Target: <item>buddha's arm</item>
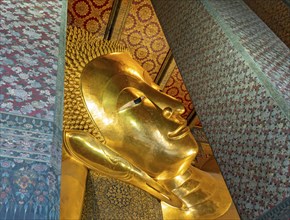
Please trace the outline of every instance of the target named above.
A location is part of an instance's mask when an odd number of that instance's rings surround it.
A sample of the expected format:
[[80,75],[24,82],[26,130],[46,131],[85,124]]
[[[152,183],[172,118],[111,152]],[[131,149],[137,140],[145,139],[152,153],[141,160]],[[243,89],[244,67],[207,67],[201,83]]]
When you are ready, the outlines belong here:
[[95,170],[100,173],[120,180],[136,186],[146,191],[157,198],[170,204],[176,207],[181,208],[182,204],[181,200],[172,193],[168,191],[160,185],[153,179],[144,172],[131,164],[123,158],[118,154],[110,149],[105,145],[104,145],[97,140],[91,135],[85,132],[79,131],[66,131],[64,135],[64,139],[65,147],[69,155],[89,169]]
[[60,211],[60,219],[80,219],[81,216],[83,203],[86,184],[87,172],[88,172],[87,167],[77,161],[68,155],[65,148],[63,148],[62,166],[61,185],[61,189],[60,204],[61,202]]

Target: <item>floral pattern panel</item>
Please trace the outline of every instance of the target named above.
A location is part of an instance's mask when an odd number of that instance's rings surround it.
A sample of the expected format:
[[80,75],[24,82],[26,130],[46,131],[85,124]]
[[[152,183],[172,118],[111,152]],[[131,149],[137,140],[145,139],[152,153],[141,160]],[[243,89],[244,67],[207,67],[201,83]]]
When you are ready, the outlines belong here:
[[0,159],[0,219],[49,219],[56,219],[59,211],[57,203],[59,195],[58,191],[55,187],[57,183],[57,178],[54,173],[46,163],[36,162],[29,160],[8,158],[6,159]]
[[[15,0],[5,0],[1,2],[0,27],[0,130],[0,219],[58,219],[59,213],[59,185],[60,163],[55,162],[60,160],[61,138],[57,135],[60,131],[61,125],[61,120],[54,120],[61,113],[61,106],[55,103],[60,103],[62,91],[58,84],[62,83],[62,70],[64,33],[60,31],[64,28],[62,16],[67,2],[54,0],[49,1]],[[54,156],[59,156],[55,161]]]
[[10,1],[6,0],[1,3],[1,13],[0,58],[0,75],[1,79],[0,84],[0,111],[8,112],[22,115],[32,116],[49,120],[53,120],[55,97],[56,93],[55,89],[56,85],[57,66],[59,50],[58,51],[59,44],[60,20],[61,2],[57,1],[43,1],[39,2],[29,1],[24,2],[12,0]]

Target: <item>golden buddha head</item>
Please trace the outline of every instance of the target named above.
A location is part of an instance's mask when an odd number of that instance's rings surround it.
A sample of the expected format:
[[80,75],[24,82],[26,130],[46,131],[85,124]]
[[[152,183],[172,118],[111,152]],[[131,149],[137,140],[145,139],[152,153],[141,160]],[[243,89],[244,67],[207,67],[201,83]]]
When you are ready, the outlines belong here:
[[[181,115],[184,111],[182,104],[177,100],[161,92],[158,86],[152,80],[149,75],[130,55],[127,50],[113,42],[99,40],[92,34],[78,28],[68,28],[67,41],[64,106],[64,153],[62,171],[62,209],[63,216],[79,216],[82,205],[79,201],[83,194],[87,169],[93,170],[136,186],[148,192],[165,203],[162,203],[163,215],[186,219],[216,217],[221,215],[230,207],[231,199],[226,188],[220,180],[191,166],[191,162],[196,156],[198,147],[190,131]],[[74,207],[72,213],[70,206]]]
[[133,164],[145,171],[151,176],[159,179],[173,177],[187,169],[195,156],[197,151],[196,144],[184,119],[180,116],[184,111],[183,105],[177,100],[161,92],[156,84],[154,84],[149,75],[127,52],[119,52],[101,56],[88,63],[84,69],[81,78],[81,83],[82,93],[87,107],[93,119],[97,124],[109,147],[121,155]]
[[[190,131],[181,115],[184,111],[183,105],[177,100],[160,91],[159,87],[154,83],[149,75],[130,55],[126,50],[113,44],[106,47],[107,51],[98,51],[96,45],[95,54],[89,54],[92,46],[99,42],[92,36],[88,40],[77,43],[73,43],[74,47],[71,51],[80,51],[79,54],[85,54],[84,61],[78,61],[82,66],[81,67],[74,66],[74,62],[67,57],[67,69],[70,68],[71,73],[74,68],[77,73],[77,82],[66,82],[71,85],[78,83],[80,96],[82,100],[79,105],[86,110],[88,115],[86,121],[90,121],[90,125],[79,125],[76,129],[92,128],[86,130],[94,130],[93,125],[98,127],[98,137],[102,136],[107,146],[152,177],[158,179],[168,179],[176,176],[188,169],[197,152],[197,145]],[[81,58],[73,53],[73,57]],[[73,104],[70,108],[77,108]],[[81,110],[77,109],[77,113]]]

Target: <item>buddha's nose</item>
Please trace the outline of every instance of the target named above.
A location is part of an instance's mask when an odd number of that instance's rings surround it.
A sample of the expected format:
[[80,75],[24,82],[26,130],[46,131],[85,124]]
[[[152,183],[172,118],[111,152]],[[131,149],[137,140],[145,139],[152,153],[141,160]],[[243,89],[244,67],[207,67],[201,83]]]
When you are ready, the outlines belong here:
[[162,109],[162,113],[164,117],[172,120],[176,121],[176,120],[180,122],[181,121],[183,122],[181,115],[185,112],[185,109],[181,101],[177,100],[177,99],[170,96],[166,94],[162,94],[163,102],[159,103],[159,107]]
[[168,109],[166,110],[167,112],[170,108],[172,113],[174,115],[182,115],[185,111],[185,107],[184,107],[182,102],[172,97],[168,96],[168,99],[166,104],[169,106],[165,107]]
[[183,105],[182,104],[181,102],[179,106],[169,106],[164,108],[163,111],[163,115],[166,117],[171,117],[173,115],[182,115],[185,111],[185,109]]
[[163,116],[168,119],[173,121],[179,124],[183,124],[186,123],[186,120],[180,116],[185,112],[185,109],[181,102],[179,106],[169,107],[165,107],[162,112]]
[[148,89],[146,93],[146,94],[152,102],[154,102],[159,108],[163,110],[163,115],[167,117],[175,115],[182,115],[185,111],[185,109],[181,101],[169,95],[155,90],[156,89]]
[[182,103],[178,101],[177,105],[174,107],[173,111],[177,114],[181,115],[185,112],[185,108],[183,104],[184,103]]

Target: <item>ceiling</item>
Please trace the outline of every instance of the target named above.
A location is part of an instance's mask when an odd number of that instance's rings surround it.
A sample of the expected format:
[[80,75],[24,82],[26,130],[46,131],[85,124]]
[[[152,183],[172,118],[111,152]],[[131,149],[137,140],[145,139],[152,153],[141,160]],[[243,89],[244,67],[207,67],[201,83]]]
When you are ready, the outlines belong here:
[[184,104],[186,111],[182,116],[187,119],[189,124],[193,126],[202,126],[196,115],[192,101],[184,83],[182,77],[171,53],[171,51],[160,25],[150,0],[68,0],[68,25],[76,26],[87,30],[97,35],[102,39],[114,40],[128,47],[134,59],[138,61],[141,66],[148,71],[153,80],[160,85],[164,92],[174,97],[179,100]]

